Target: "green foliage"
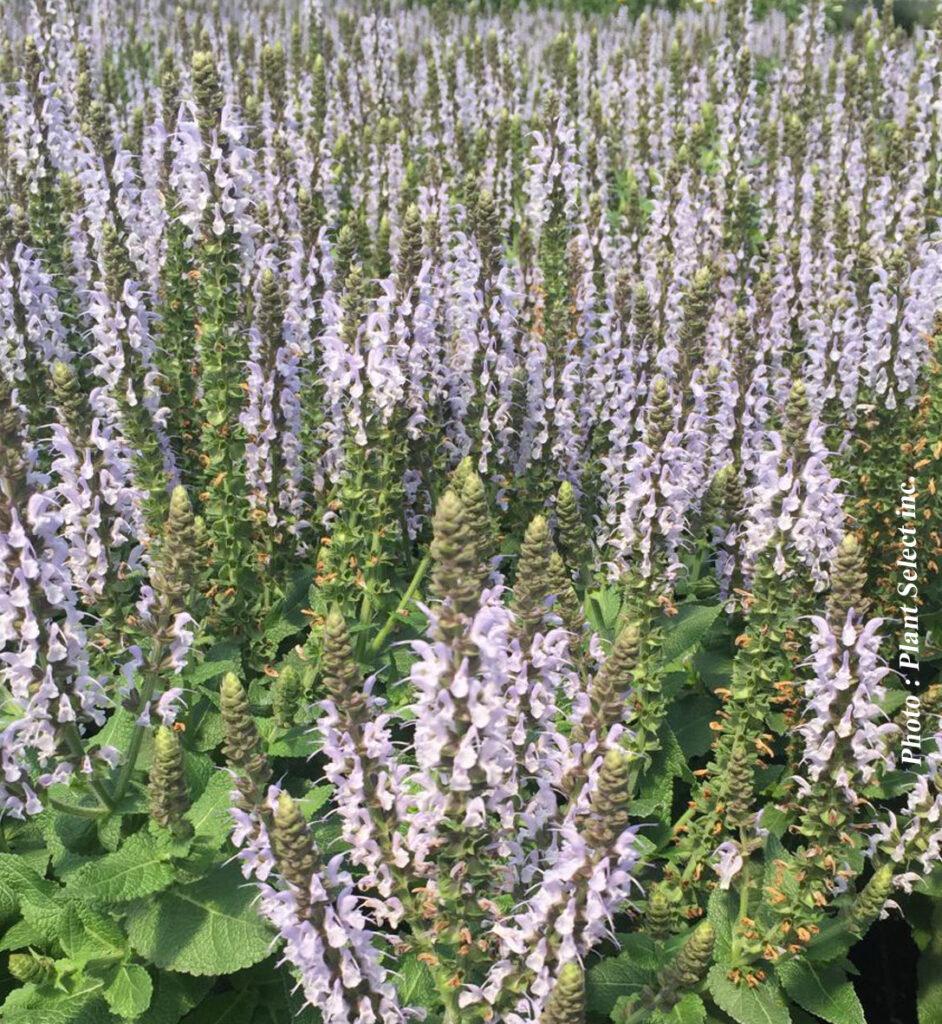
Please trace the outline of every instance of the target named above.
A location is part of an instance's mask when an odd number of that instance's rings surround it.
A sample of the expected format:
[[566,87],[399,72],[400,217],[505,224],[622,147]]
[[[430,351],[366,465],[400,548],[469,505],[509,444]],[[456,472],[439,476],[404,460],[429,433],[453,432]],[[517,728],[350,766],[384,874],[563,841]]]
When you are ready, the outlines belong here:
[[718,963],[710,971],[708,978],[709,994],[718,1007],[729,1015],[736,1024],[789,1024],[790,1019],[788,1009],[779,989],[772,983],[768,982],[752,987],[744,983],[736,984],[727,977],[727,969]]
[[131,908],[128,919],[128,940],[135,952],[162,968],[192,975],[215,975],[231,973],[263,960],[269,954],[271,935],[254,910],[255,894],[243,885],[241,875],[235,866],[215,869],[205,877],[189,885],[175,886],[157,903],[140,903]]

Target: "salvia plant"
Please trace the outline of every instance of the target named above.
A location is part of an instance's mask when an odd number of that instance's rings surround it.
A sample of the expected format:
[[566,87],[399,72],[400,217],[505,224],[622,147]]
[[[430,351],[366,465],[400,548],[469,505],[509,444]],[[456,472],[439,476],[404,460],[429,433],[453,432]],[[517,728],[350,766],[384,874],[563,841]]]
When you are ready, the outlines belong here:
[[400,4],[398,0],[189,3],[25,0],[0,11],[0,1016],[13,1024],[284,1024],[809,1024],[871,1024],[855,987],[852,951],[884,917],[905,921],[919,951],[918,990],[895,993],[926,1024],[942,1021],[942,731],[937,667],[942,661],[942,22],[903,30],[887,2],[844,27],[831,4],[789,4],[789,16],[739,0],[683,5]]

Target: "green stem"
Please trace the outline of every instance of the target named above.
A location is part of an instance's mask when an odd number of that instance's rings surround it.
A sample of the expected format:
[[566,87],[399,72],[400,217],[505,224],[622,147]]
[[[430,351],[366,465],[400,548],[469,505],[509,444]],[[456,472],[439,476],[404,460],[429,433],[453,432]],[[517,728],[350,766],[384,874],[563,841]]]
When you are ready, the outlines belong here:
[[[740,851],[743,856],[743,865],[740,884],[738,921],[734,923],[738,928],[742,928],[742,920],[748,917],[751,867],[746,835],[744,829],[740,829]],[[730,959],[733,966],[737,966],[740,952],[739,934],[734,934],[732,942]]]
[[[140,753],[145,731],[150,726],[137,723],[128,748],[125,760],[120,772],[115,788],[113,799],[115,804],[119,803],[126,793]],[[155,673],[148,673],[144,681],[141,691],[141,704],[142,710],[146,707],[152,698],[157,682],[157,677]],[[158,642],[155,646],[153,654],[153,664],[159,664],[163,656],[162,646]]]
[[[78,760],[80,764],[86,759],[87,755],[84,744],[73,721],[64,725],[63,736],[71,752]],[[91,776],[87,780],[91,789],[104,809],[110,812],[113,808],[112,800],[99,780]]]
[[431,553],[427,553],[419,564],[408,587],[393,613],[389,616],[385,624],[369,646],[370,652],[374,653],[378,652],[397,622],[401,613],[412,599],[431,563]]
[[81,818],[96,819],[107,817],[110,812],[105,808],[98,808],[78,806],[64,801],[60,801],[52,797],[47,797],[48,804],[56,810],[65,813]]

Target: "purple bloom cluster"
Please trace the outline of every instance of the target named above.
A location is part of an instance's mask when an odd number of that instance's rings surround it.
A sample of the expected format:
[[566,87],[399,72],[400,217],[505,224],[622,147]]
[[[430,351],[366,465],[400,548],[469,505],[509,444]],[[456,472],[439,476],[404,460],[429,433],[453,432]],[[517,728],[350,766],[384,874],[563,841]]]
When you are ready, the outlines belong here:
[[812,619],[815,630],[811,638],[814,675],[805,685],[807,704],[804,724],[799,727],[804,743],[804,758],[808,780],[798,779],[800,789],[810,790],[810,785],[826,778],[828,786],[837,788],[850,806],[861,800],[856,790],[874,779],[878,768],[891,769],[896,762],[891,747],[899,728],[888,720],[880,705],[887,692],[882,682],[891,670],[879,658],[881,619],[872,619],[863,624],[851,609],[839,632],[822,617]]

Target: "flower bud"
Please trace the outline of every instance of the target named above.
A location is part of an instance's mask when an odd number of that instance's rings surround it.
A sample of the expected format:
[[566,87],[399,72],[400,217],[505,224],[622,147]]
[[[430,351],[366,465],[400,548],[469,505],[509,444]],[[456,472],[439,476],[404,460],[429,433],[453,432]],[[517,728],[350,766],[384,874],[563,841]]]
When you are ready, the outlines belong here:
[[323,674],[322,679],[323,687],[338,706],[348,713],[352,712],[355,705],[362,702],[363,680],[361,670],[355,659],[343,615],[335,608],[329,612],[324,626],[322,668]]
[[430,589],[434,595],[442,601],[444,606],[440,612],[439,627],[443,639],[447,639],[462,629],[457,616],[472,616],[476,610],[479,596],[478,553],[476,540],[469,525],[463,504],[454,489],[448,488],[439,500],[433,520],[433,536],[431,551],[434,564]]
[[557,496],[556,509],[560,549],[569,567],[582,573],[590,564],[592,557],[588,533],[580,512],[573,488],[569,481],[563,481],[559,488]]
[[25,983],[39,984],[51,977],[54,971],[54,961],[49,957],[41,956],[31,953],[13,953],[9,955],[8,966],[8,972],[16,980]]
[[864,596],[864,591],[867,581],[864,554],[858,539],[853,533],[846,533],[842,540],[831,567],[830,576],[830,593],[827,605],[827,617],[833,629],[838,630],[842,629],[846,622],[848,613],[852,608],[858,616],[865,617],[870,603]]
[[276,723],[283,728],[287,728],[294,724],[300,705],[303,694],[303,689],[300,676],[296,668],[290,665],[284,667],[275,681],[272,690],[272,700],[274,716]]
[[177,733],[161,725],[154,733],[154,753],[149,776],[149,807],[151,818],[164,828],[170,829],[175,835],[184,836],[192,833],[192,825],[182,817],[191,805],[184,773],[183,753]]
[[230,765],[242,773],[237,783],[246,805],[251,806],[261,801],[261,794],[271,777],[271,772],[256,724],[250,710],[245,690],[236,675],[230,672],[224,676],[220,689],[220,709],[223,727],[223,753]]
[[550,581],[550,560],[553,550],[546,518],[537,514],[531,521],[526,530],[518,561],[517,575],[513,590],[514,596],[514,607],[523,639],[527,644],[542,627],[549,597],[552,592]]
[[812,418],[810,406],[804,382],[800,378],[795,380],[791,388],[785,410],[784,437],[788,448],[794,450],[797,458],[799,454],[803,455],[807,447],[806,434]]
[[619,748],[611,748],[606,753],[592,794],[590,812],[582,822],[582,832],[589,844],[599,850],[609,849],[629,825],[630,779],[628,756]]
[[262,272],[257,318],[258,330],[273,352],[281,344],[285,312],[285,301],[278,278],[269,267]]
[[660,973],[658,977],[659,991],[656,998],[657,1008],[664,1012],[669,1012],[680,1000],[685,992],[698,984],[705,975],[711,962],[715,938],[713,927],[709,921],[702,921],[688,939],[679,953]]
[[173,488],[170,498],[168,515],[166,519],[163,542],[151,573],[151,579],[155,591],[171,614],[183,611],[186,606],[187,598],[196,578],[199,542],[195,520],[185,487],[178,485]]
[[405,291],[413,284],[421,268],[423,252],[422,227],[421,215],[418,206],[414,203],[410,203],[405,212],[400,234],[399,248],[396,261],[396,275],[400,290]]
[[310,885],[312,877],[320,865],[320,858],[307,823],[301,815],[298,805],[287,792],[282,791],[279,796],[271,831],[272,846],[279,873],[295,891],[301,913],[305,915],[310,906]]
[[[22,455],[21,417],[13,398],[12,387],[5,381],[0,381],[0,498],[7,501],[0,500],[0,515],[5,504],[17,501],[22,497],[26,486],[27,474],[27,464]],[[0,520],[0,528],[7,530],[7,525]]]
[[753,769],[757,759],[754,749],[741,743],[732,749],[727,771],[728,787],[728,797],[726,803],[726,824],[732,830],[749,825],[753,817],[752,803],[754,794],[754,778]]
[[674,403],[668,383],[663,376],[659,375],[652,382],[645,415],[645,442],[648,448],[653,452],[659,451],[662,446],[673,421],[674,413]]
[[222,88],[214,56],[211,51],[198,51],[193,54],[191,67],[194,95],[197,103],[199,127],[204,135],[208,136],[220,126],[224,98]]
[[546,1003],[540,1018],[540,1024],[585,1024],[585,982],[583,969],[575,962],[570,962],[563,965],[559,971],[555,985]]
[[671,932],[673,923],[673,907],[661,885],[656,885],[651,888],[645,912],[645,932],[656,941],[662,941],[668,937]]
[[82,390],[76,369],[60,360],[56,360],[53,365],[51,375],[54,397],[63,423],[73,444],[87,436],[86,397]]
[[849,930],[862,936],[879,915],[892,890],[893,868],[892,864],[886,864],[877,869],[858,896],[850,911]]
[[620,631],[605,661],[595,674],[590,687],[591,728],[601,735],[606,734],[610,727],[623,719],[627,698],[632,686],[635,671],[640,661],[640,629],[632,623],[627,623]]
[[585,623],[583,611],[567,568],[558,552],[553,551],[550,557],[548,568],[548,577],[550,592],[556,597],[552,608],[560,617],[565,628],[573,634],[580,634]]
[[459,469],[464,468],[460,485],[455,482],[481,568],[480,580],[482,587],[486,576],[486,563],[493,552],[494,544],[487,504],[486,489],[480,476],[473,470],[470,457],[459,464]]

